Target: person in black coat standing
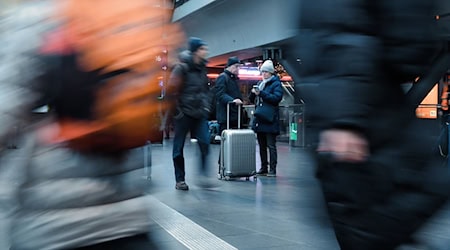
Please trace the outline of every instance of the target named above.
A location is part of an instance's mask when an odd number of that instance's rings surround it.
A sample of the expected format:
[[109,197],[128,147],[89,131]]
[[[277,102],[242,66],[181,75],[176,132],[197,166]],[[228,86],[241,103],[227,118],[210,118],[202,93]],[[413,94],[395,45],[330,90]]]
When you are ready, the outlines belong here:
[[[252,89],[249,98],[252,103],[255,103],[255,115],[252,122],[252,128],[256,133],[260,151],[261,167],[257,173],[259,175],[266,175],[270,177],[276,177],[277,158],[276,137],[280,134],[279,113],[279,108],[278,106],[282,99],[283,95],[283,91],[279,77],[275,73],[273,62],[271,60],[267,60],[261,65],[260,70],[262,74],[263,80],[259,82],[258,86]],[[263,115],[271,118],[265,120],[257,115],[263,105],[266,105],[271,108],[264,109],[265,115]],[[270,162],[268,160],[267,149],[269,150]]]
[[289,55],[301,59],[302,64],[295,73],[300,76],[296,81],[296,89],[308,107],[309,117],[314,128],[318,129],[316,151],[319,178],[321,182],[325,199],[338,242],[343,250],[363,249],[367,250],[394,249],[410,241],[411,237],[448,198],[449,185],[448,170],[432,163],[430,154],[433,142],[422,132],[415,114],[415,106],[410,103],[402,88],[401,83],[411,82],[417,77],[423,77],[434,64],[435,58],[441,47],[436,35],[434,0],[382,0],[374,1],[352,0],[317,0],[303,2],[300,15],[300,41]]
[[[243,101],[242,94],[239,87],[238,80],[239,68],[241,64],[239,58],[234,56],[229,58],[226,65],[224,72],[220,74],[216,81],[215,85],[216,105],[216,117],[219,124],[219,135],[221,135],[223,130],[227,129],[227,106],[230,102],[229,126],[234,129],[238,128],[238,109],[242,107]],[[220,166],[220,159],[221,155],[219,150],[219,160],[218,162]]]
[[243,103],[242,93],[241,93],[238,82],[238,76],[240,64],[240,60],[236,57],[230,57],[227,62],[224,72],[220,74],[216,81],[215,85],[216,97],[217,102],[216,105],[216,116],[217,120],[220,125],[220,134],[226,128],[227,124],[227,107],[228,103],[236,104],[230,106],[230,128],[237,128],[238,122],[238,108],[241,108],[237,105],[242,105]]

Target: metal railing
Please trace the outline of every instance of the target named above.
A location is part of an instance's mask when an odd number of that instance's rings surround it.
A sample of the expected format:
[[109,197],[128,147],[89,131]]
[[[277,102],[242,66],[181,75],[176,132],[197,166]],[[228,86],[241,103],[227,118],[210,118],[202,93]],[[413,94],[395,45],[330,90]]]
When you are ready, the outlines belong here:
[[[289,142],[289,145],[293,147],[306,147],[305,132],[305,104],[290,104],[288,105],[280,105],[279,108],[280,120],[279,118],[280,128],[280,134],[277,138],[278,141]],[[253,117],[253,113],[255,108],[254,105],[243,105],[248,117],[248,122],[244,121],[244,125],[251,126],[250,122]]]

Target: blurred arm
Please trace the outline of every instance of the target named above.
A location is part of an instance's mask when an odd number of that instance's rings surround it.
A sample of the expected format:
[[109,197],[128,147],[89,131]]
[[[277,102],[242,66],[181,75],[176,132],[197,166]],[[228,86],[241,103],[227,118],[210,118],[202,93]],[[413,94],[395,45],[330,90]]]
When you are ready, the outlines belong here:
[[182,64],[176,64],[173,69],[170,75],[168,82],[168,99],[171,101],[176,101],[179,95],[181,90],[184,83],[185,73],[188,69],[184,69]]
[[[302,60],[305,69],[303,73],[304,81],[318,82],[318,94],[315,98],[314,106],[316,116],[325,130],[321,133],[318,151],[333,152],[336,159],[344,161],[363,161],[368,155],[368,130],[372,125],[369,120],[373,110],[379,108],[392,91],[398,91],[398,85],[407,79],[411,80],[429,64],[434,50],[433,37],[428,26],[432,20],[432,1],[408,0],[390,1],[386,0],[374,1],[350,0],[318,0],[303,2],[301,26],[308,40]],[[401,105],[401,95],[395,105]]]

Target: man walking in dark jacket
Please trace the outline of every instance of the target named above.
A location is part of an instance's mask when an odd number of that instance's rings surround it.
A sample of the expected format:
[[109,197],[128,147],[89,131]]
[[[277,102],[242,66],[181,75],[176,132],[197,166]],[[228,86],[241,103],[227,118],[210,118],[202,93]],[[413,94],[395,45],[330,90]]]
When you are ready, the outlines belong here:
[[[431,145],[426,133],[421,132],[414,114],[415,107],[411,105],[400,84],[413,81],[418,76],[422,77],[434,64],[435,56],[439,50],[434,17],[434,0],[381,0],[375,1],[353,0],[318,0],[303,2],[300,17],[302,46],[297,45],[298,50],[288,54],[302,61],[296,86],[309,108],[310,119],[318,131],[317,137],[318,175],[321,181],[328,209],[341,249],[362,249],[366,250],[393,249],[409,241],[411,236],[447,199],[449,190],[447,170],[430,163],[429,149]],[[315,91],[307,92],[308,86],[317,86]]]
[[174,125],[173,158],[176,184],[175,188],[179,190],[188,190],[189,188],[185,181],[185,164],[183,152],[186,136],[190,132],[192,137],[197,138],[201,153],[201,157],[200,174],[206,175],[206,160],[209,149],[209,133],[207,123],[207,118],[209,114],[211,106],[206,68],[208,49],[207,44],[199,38],[191,37],[189,40],[189,50],[181,53],[180,56],[181,63],[176,65],[173,70],[169,80],[169,86],[171,99],[176,101],[176,109],[174,117]]

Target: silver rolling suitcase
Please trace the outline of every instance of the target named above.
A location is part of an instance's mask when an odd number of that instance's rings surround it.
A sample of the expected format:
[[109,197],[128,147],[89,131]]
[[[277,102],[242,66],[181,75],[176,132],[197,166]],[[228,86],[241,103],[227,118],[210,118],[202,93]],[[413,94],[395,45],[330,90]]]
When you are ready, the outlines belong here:
[[218,178],[228,180],[232,178],[237,178],[246,177],[247,181],[252,175],[256,179],[256,137],[254,131],[250,129],[240,129],[241,117],[241,109],[238,107],[238,129],[230,129],[229,121],[230,111],[230,106],[232,103],[227,104],[227,129],[222,132],[221,137],[221,143],[220,147],[221,153]]

